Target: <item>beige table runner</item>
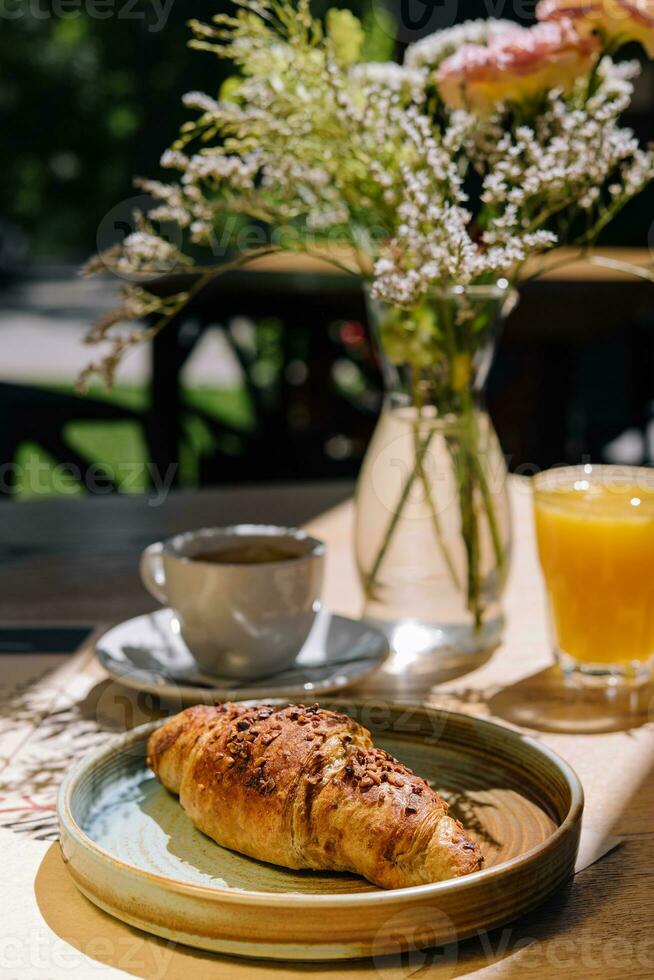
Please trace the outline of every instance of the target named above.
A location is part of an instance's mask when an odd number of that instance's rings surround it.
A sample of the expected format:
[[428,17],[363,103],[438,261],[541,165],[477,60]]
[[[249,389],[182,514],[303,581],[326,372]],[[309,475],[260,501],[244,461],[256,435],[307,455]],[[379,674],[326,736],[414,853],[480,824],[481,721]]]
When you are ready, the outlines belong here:
[[[454,962],[434,958],[328,967],[259,964],[197,953],[138,934],[95,909],[76,892],[62,864],[57,846],[48,843],[55,835],[53,791],[62,773],[81,753],[106,738],[106,732],[134,726],[153,716],[151,700],[113,684],[88,650],[71,659],[3,657],[4,674],[0,680],[0,825],[12,830],[0,830],[2,893],[14,896],[0,924],[0,979],[130,976],[186,980],[331,972],[338,976],[384,975],[393,980],[427,971],[434,978],[464,975],[511,976],[527,972],[540,977],[569,975],[548,956],[567,928],[561,923],[550,929],[551,909],[534,926],[504,931],[511,939],[483,938],[460,945]],[[550,665],[541,589],[535,557],[528,490],[525,483],[512,481],[517,546],[507,598],[508,627],[505,642],[492,658],[471,673],[425,688],[404,684],[399,693],[406,699],[425,700],[525,728],[569,760],[581,776],[587,799],[581,867],[588,865],[619,836],[626,842],[616,853],[576,879],[582,884],[587,875],[599,875],[607,859],[622,865],[631,896],[617,891],[636,917],[652,910],[649,879],[642,876],[642,853],[654,862],[654,726],[652,722],[654,691],[645,689],[630,697],[598,698],[565,690]],[[311,523],[311,530],[329,543],[326,598],[330,608],[353,615],[360,613],[360,596],[350,552],[352,507],[346,504]],[[630,938],[625,976],[654,976],[654,947],[646,946],[649,931],[641,942]],[[384,698],[400,685],[391,667],[362,691]],[[598,905],[590,919],[598,935],[611,936],[611,909]],[[615,976],[603,961],[596,972],[586,969],[587,976]],[[575,930],[575,944],[583,943],[585,932]],[[618,902],[615,915],[625,914]],[[543,956],[535,957],[535,942]]]

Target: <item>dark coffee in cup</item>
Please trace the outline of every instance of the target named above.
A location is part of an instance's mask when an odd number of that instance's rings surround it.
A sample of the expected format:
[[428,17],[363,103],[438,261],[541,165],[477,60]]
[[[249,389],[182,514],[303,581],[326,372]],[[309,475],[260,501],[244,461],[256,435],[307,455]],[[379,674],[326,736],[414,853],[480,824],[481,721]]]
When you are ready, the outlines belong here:
[[291,546],[257,540],[236,545],[213,549],[194,554],[192,560],[220,565],[250,565],[275,563],[289,561],[299,558],[302,554],[302,550]]
[[141,573],[144,584],[154,597],[175,611],[182,636],[202,672],[240,680],[255,679],[292,666],[312,627],[319,609],[324,567],[325,545],[298,529],[256,525],[238,525],[225,528],[206,528],[180,535],[151,546],[142,555]]

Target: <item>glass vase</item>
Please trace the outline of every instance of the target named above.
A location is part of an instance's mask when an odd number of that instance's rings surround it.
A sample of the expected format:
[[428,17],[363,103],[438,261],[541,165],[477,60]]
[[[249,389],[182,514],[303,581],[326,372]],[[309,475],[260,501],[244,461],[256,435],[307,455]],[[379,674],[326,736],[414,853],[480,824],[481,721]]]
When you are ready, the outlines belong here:
[[432,666],[460,672],[480,653],[492,650],[501,637],[503,622],[501,600],[509,565],[511,535],[506,463],[490,418],[484,408],[483,391],[501,324],[515,301],[515,293],[502,283],[498,285],[456,288],[430,296],[411,309],[391,307],[369,299],[371,323],[381,358],[386,389],[383,411],[362,467],[356,497],[355,555],[365,599],[364,616],[386,632],[396,657],[393,670],[401,670],[414,654],[435,656]]

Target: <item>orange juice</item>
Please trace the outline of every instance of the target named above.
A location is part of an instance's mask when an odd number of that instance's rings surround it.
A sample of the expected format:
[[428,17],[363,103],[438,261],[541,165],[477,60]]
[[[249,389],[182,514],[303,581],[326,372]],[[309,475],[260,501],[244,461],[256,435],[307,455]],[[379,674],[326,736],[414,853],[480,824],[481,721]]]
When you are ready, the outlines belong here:
[[[606,467],[586,467],[551,472],[536,479],[535,514],[539,554],[548,592],[554,637],[559,653],[579,664],[626,666],[648,661],[654,653],[654,471]],[[629,473],[639,475],[630,480]]]

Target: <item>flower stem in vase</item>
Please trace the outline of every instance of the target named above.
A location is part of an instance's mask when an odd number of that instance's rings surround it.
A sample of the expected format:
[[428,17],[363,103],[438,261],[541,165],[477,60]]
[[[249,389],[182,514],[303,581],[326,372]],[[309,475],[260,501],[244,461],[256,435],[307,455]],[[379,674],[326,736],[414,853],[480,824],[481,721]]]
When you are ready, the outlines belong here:
[[455,565],[446,543],[437,507],[434,502],[432,491],[428,475],[425,470],[424,462],[428,445],[433,435],[433,430],[428,436],[423,448],[420,435],[420,424],[423,420],[424,412],[424,403],[422,389],[421,371],[417,368],[413,372],[413,398],[417,414],[417,418],[413,425],[414,450],[416,461],[416,470],[422,484],[435,535],[446,565],[447,569],[455,588],[459,589],[460,585]]
[[414,441],[416,457],[416,470],[423,486],[435,535],[444,558],[446,566],[454,586],[459,589],[460,583],[454,562],[446,543],[437,507],[434,502],[429,479],[424,467],[425,450],[422,450],[418,426],[414,426]]
[[412,489],[429,446],[433,433],[430,433],[418,447],[416,453],[416,466],[410,473],[405,481],[396,507],[393,512],[388,526],[374,561],[365,581],[364,590],[366,599],[371,599],[374,594],[374,590],[379,572],[407,503]]
[[421,439],[420,423],[423,419],[424,407],[421,390],[420,372],[417,368],[413,373],[413,396],[418,418],[412,423],[415,461],[415,465],[404,485],[397,506],[394,511],[380,547],[367,578],[364,590],[367,599],[372,598],[377,577],[416,480],[419,479],[422,485],[435,535],[454,586],[458,589],[460,585],[454,562],[446,543],[437,508],[434,501],[428,474],[425,469],[424,461],[434,434],[434,429]]
[[460,492],[462,533],[467,555],[467,600],[468,608],[473,615],[475,631],[479,632],[483,624],[483,607],[480,595],[480,576],[479,572],[480,558],[478,517],[475,502],[475,487],[474,468],[471,462],[471,453],[464,447],[460,455],[461,463],[461,488]]
[[467,558],[467,606],[474,618],[475,631],[479,632],[483,624],[483,608],[480,597],[480,576],[479,571],[480,559],[478,518],[475,500],[475,469],[472,460],[475,451],[469,446],[467,433],[462,431],[461,437],[449,443],[458,481],[460,516],[461,514],[461,533]]
[[507,555],[503,543],[492,496],[485,473],[477,454],[473,453],[472,458],[489,526],[497,567],[502,582],[506,575]]
[[[374,619],[398,626],[409,621],[425,628],[416,642],[466,654],[495,645],[502,627],[500,599],[508,558],[508,506],[504,481],[496,494],[494,479],[505,471],[505,461],[490,421],[479,398],[490,365],[497,329],[507,302],[504,286],[446,288],[408,308],[371,303],[372,324],[379,342],[388,394],[380,422],[360,479],[357,502],[357,558],[368,611]],[[378,478],[386,493],[398,453],[404,466],[399,488],[392,491],[389,507],[384,496],[370,488]]]

